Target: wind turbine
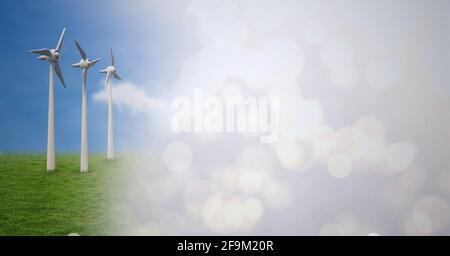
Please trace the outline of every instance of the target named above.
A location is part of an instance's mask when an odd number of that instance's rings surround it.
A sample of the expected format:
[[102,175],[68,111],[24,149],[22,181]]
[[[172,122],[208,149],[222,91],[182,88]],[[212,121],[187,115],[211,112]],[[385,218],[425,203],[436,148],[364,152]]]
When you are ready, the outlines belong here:
[[48,117],[47,157],[47,171],[55,171],[55,153],[54,130],[54,90],[53,75],[53,71],[56,73],[60,81],[64,87],[66,87],[60,68],[59,64],[59,60],[61,55],[60,53],[65,31],[65,27],[61,34],[58,42],[56,48],[52,49],[46,48],[34,50],[30,50],[31,53],[40,54],[38,58],[40,60],[45,60],[50,63],[49,76],[49,94]]
[[118,75],[117,70],[115,67],[115,62],[112,50],[111,48],[110,51],[111,65],[104,69],[99,72],[103,73],[107,73],[106,74],[105,86],[107,87],[108,97],[108,140],[107,159],[112,160],[114,157],[114,149],[113,128],[112,105],[112,76],[116,79],[121,80],[120,76]]
[[81,172],[88,172],[88,154],[87,131],[87,117],[86,102],[87,70],[100,60],[100,58],[95,59],[91,61],[87,56],[85,52],[80,46],[76,40],[75,43],[79,51],[82,58],[79,62],[72,65],[74,67],[78,67],[82,69],[82,115],[81,148],[81,153],[80,168]]

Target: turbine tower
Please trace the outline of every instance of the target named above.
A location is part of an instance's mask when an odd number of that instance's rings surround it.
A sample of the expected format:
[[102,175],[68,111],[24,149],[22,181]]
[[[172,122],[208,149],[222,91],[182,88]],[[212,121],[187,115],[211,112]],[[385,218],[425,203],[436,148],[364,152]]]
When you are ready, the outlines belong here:
[[59,60],[62,55],[60,53],[65,31],[65,27],[61,34],[58,42],[56,48],[52,49],[46,48],[34,50],[30,50],[31,53],[39,54],[38,60],[45,60],[50,63],[49,76],[49,93],[48,116],[48,125],[47,148],[47,171],[55,171],[55,152],[54,129],[54,93],[53,70],[57,75],[62,85],[66,87],[60,68],[59,64]]
[[79,62],[72,65],[74,67],[78,67],[82,69],[82,119],[81,142],[81,151],[80,168],[81,172],[88,172],[88,154],[87,131],[87,115],[86,102],[87,70],[100,60],[99,58],[92,60],[88,58],[85,52],[80,46],[76,40],[75,43],[79,51],[82,58]]
[[111,65],[104,69],[99,72],[104,73],[106,73],[105,87],[107,87],[108,97],[108,142],[107,155],[107,159],[111,160],[114,159],[114,148],[113,129],[112,96],[112,76],[116,79],[121,80],[120,76],[118,75],[117,70],[115,67],[115,62],[112,50],[111,48],[110,51]]

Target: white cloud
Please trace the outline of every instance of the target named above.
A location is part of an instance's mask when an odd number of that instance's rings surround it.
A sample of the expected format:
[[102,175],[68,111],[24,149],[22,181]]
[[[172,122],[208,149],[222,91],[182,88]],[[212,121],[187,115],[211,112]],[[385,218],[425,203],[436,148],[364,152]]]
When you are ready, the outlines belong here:
[[[150,97],[145,91],[138,86],[131,82],[125,81],[113,86],[113,104],[120,108],[125,108],[129,110],[133,114],[147,114],[156,109],[168,107],[168,104],[162,100]],[[108,101],[106,87],[104,89],[95,93],[93,97],[94,101],[106,102]]]

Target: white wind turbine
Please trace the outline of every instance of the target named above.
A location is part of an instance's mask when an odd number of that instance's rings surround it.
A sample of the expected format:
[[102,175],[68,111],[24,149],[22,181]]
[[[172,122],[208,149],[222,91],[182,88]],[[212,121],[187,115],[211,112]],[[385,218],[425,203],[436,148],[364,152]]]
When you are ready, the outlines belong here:
[[75,43],[79,51],[82,58],[80,62],[72,65],[74,67],[78,67],[82,69],[82,115],[81,148],[81,153],[80,168],[81,172],[88,172],[88,154],[87,131],[87,121],[86,98],[87,74],[87,70],[100,60],[99,58],[92,60],[89,59],[84,51],[80,46],[76,40]]
[[66,87],[59,65],[60,53],[65,31],[65,27],[62,32],[58,42],[56,48],[52,49],[46,48],[34,50],[30,50],[31,53],[41,54],[38,58],[40,60],[46,60],[50,63],[49,82],[49,94],[48,117],[47,157],[47,171],[55,171],[55,151],[54,128],[54,93],[53,70],[57,75],[63,86]]
[[102,73],[106,73],[105,87],[106,86],[107,87],[108,97],[108,142],[107,155],[107,159],[111,159],[110,160],[114,158],[114,150],[113,127],[112,104],[112,76],[116,79],[121,80],[120,76],[118,75],[117,70],[115,67],[115,62],[112,50],[111,48],[110,51],[111,65],[107,67],[107,68],[100,71]]

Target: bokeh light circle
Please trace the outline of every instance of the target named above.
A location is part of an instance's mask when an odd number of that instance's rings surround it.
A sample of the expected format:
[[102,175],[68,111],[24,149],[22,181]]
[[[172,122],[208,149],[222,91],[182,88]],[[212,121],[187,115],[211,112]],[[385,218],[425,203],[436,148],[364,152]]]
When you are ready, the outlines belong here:
[[400,142],[398,143],[394,143],[390,145],[387,149],[386,154],[386,162],[388,166],[394,170],[399,171],[407,169],[411,165],[414,160],[416,152],[415,146],[409,142]]
[[335,178],[343,178],[347,177],[350,173],[352,169],[352,162],[351,158],[346,155],[342,154],[336,154],[331,156],[328,160],[327,164],[327,168],[329,175]]

